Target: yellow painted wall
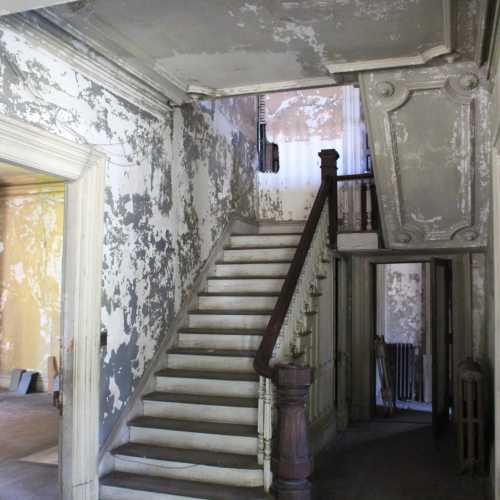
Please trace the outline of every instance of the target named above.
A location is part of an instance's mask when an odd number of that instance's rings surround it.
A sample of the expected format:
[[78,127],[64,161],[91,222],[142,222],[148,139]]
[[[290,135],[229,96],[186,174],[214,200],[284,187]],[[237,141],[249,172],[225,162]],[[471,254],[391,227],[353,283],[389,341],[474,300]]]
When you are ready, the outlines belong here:
[[0,187],[0,367],[1,381],[4,386],[13,367],[37,370],[45,379],[47,372],[47,358],[53,354],[59,361],[62,253],[63,243],[64,183],[23,186]]

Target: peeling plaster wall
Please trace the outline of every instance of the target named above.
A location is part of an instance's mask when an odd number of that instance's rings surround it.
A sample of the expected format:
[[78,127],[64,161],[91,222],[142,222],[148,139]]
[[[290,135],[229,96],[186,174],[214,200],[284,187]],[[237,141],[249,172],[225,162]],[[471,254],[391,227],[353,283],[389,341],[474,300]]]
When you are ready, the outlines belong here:
[[42,377],[46,389],[47,361],[49,356],[59,357],[63,230],[64,208],[64,184],[10,187],[0,187],[0,383],[8,384],[11,370],[15,368],[31,369],[38,372]]
[[279,144],[280,170],[277,174],[269,173],[259,173],[259,218],[277,220],[306,220],[321,182],[320,160],[317,154],[323,149],[336,148],[341,155],[340,165],[342,165],[342,135],[344,126],[343,113],[344,87],[330,87],[321,89],[270,94],[266,96],[266,126],[267,140]]
[[422,263],[407,263],[403,264],[391,264],[383,265],[383,288],[384,296],[379,306],[379,314],[383,315],[383,325],[385,340],[389,343],[411,343],[415,345],[422,345],[425,335],[425,306],[423,281],[424,277],[423,267]]
[[102,424],[101,441],[106,438],[131,395],[213,246],[232,217],[255,219],[256,106],[254,98],[236,98],[214,103],[199,103],[175,109],[160,121],[143,112],[84,77],[32,40],[0,23],[0,112],[19,118],[58,135],[80,143],[91,143],[110,157],[106,171],[105,206],[105,233],[103,267],[102,324],[108,331],[108,347],[102,358],[101,401]]

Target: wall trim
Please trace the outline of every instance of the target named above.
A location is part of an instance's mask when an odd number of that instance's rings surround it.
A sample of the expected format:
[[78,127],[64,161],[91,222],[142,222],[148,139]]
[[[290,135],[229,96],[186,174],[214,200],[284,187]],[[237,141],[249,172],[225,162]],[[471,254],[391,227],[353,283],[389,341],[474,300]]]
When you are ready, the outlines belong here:
[[174,104],[180,104],[189,99],[180,89],[175,88],[166,81],[162,81],[162,86],[156,83],[150,75],[143,74],[116,56],[111,57],[101,53],[85,41],[81,40],[59,27],[56,15],[49,17],[45,10],[45,17],[36,12],[29,12],[1,18],[0,25],[5,25],[23,34],[37,46],[47,50],[69,64],[78,72],[100,85],[115,95],[124,99],[157,118],[162,119],[170,112]]
[[99,337],[101,314],[101,272],[103,245],[104,207],[104,180],[106,157],[90,146],[83,146],[47,133],[38,128],[12,118],[0,115],[0,157],[4,160],[34,171],[56,176],[66,181],[63,264],[62,310],[62,349],[60,362],[63,404],[63,414],[60,420],[59,461],[59,476],[62,499],[97,500],[98,490],[97,465],[98,450],[100,374]]
[[111,432],[101,447],[99,454],[99,471],[101,475],[111,471],[113,463],[109,453],[112,449],[127,442],[129,438],[128,422],[133,418],[143,414],[142,399],[143,395],[154,390],[153,373],[166,366],[166,354],[175,344],[178,339],[177,330],[186,322],[190,310],[196,308],[198,297],[198,293],[206,287],[206,281],[209,274],[224,248],[228,244],[231,233],[243,231],[257,232],[257,223],[244,222],[235,216],[227,225],[222,234],[213,246],[209,255],[194,281],[189,294],[185,299],[168,330],[144,372],[134,392],[122,411]]

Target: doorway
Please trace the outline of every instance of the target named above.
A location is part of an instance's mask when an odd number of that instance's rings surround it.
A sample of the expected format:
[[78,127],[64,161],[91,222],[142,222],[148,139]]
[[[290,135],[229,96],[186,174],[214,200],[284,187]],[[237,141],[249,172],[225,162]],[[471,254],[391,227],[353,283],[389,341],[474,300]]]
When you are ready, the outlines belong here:
[[434,436],[438,437],[445,429],[452,418],[453,400],[453,335],[452,268],[450,260],[433,258],[425,262],[403,262],[375,264],[375,341],[376,347],[374,368],[376,416],[394,417],[404,414],[414,416],[423,421],[427,419],[432,422]]
[[0,162],[0,428],[0,489],[4,498],[18,498],[21,492],[28,496],[31,483],[39,498],[53,498],[57,492],[58,460],[58,425],[60,406],[60,357],[64,212],[64,184],[60,179]]

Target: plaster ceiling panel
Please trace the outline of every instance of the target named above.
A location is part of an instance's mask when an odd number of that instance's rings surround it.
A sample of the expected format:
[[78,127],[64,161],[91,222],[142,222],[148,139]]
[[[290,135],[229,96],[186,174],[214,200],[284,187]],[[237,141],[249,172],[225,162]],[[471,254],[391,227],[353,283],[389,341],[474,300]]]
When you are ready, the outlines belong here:
[[0,16],[11,14],[24,11],[43,8],[51,6],[65,3],[69,3],[75,0],[0,0]]
[[364,73],[360,80],[373,153],[377,193],[385,241],[390,248],[408,248],[415,249],[484,247],[487,241],[489,205],[489,171],[486,159],[481,150],[482,144],[487,143],[487,121],[484,114],[488,95],[475,63],[460,63],[432,67]]
[[403,64],[420,64],[431,58],[451,51],[451,0],[314,0],[296,1],[274,0],[144,0],[89,0],[47,9],[45,14],[63,28],[82,38],[102,52],[115,55],[119,60],[138,66],[146,66],[188,92],[190,86],[211,88],[215,94],[231,93],[231,89],[279,82],[310,81],[311,85],[333,81],[332,73]]

